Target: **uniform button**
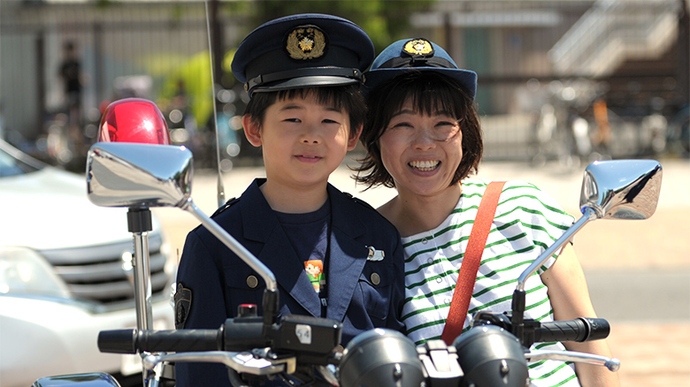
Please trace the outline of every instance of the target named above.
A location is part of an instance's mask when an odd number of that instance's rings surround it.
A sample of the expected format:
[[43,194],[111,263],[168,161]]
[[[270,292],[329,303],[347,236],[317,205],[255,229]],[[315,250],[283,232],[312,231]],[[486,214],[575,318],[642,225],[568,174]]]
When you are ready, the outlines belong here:
[[372,273],[370,277],[371,281],[374,285],[379,285],[381,280],[379,274],[377,273]]
[[247,277],[246,281],[247,285],[251,288],[256,288],[258,285],[258,280],[256,276],[252,275],[251,275]]
[[421,242],[424,244],[427,244],[428,242],[428,238],[423,238]]
[[446,304],[450,304],[451,302],[451,298],[447,297],[444,299],[444,303]]
[[428,264],[432,264],[434,260],[432,259],[434,258],[428,258],[427,262]]
[[440,277],[437,278],[437,283],[439,283],[439,284],[444,280]]

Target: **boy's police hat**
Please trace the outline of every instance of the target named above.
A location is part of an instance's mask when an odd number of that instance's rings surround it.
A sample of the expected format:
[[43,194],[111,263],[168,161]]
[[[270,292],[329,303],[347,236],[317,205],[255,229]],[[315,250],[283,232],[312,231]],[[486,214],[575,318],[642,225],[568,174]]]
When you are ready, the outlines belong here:
[[350,84],[363,82],[362,72],[367,69],[374,57],[374,46],[367,34],[353,22],[336,16],[321,14],[298,14],[269,21],[255,29],[243,40],[234,56],[231,66],[234,77],[245,84],[245,89],[250,95],[254,92],[271,91],[296,88],[326,86]]
[[454,79],[466,88],[471,98],[475,97],[477,84],[477,74],[469,70],[459,69],[457,65],[443,48],[423,38],[400,40],[390,45],[379,54],[374,61],[369,71],[365,74],[366,78],[365,86],[368,90],[372,90],[378,86],[408,71],[435,71],[446,75]]

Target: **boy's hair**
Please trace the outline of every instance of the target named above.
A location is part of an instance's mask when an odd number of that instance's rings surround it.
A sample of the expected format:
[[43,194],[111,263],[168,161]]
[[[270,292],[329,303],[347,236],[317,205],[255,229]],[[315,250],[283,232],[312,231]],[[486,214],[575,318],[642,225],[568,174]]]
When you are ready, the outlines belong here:
[[368,152],[360,167],[355,168],[357,182],[367,184],[367,189],[379,185],[391,188],[396,187],[393,178],[384,167],[381,158],[380,140],[394,114],[400,111],[406,101],[410,98],[416,112],[428,115],[441,111],[447,112],[459,120],[462,136],[462,159],[454,175],[451,185],[455,184],[478,170],[478,165],[483,153],[483,144],[479,119],[475,104],[465,88],[452,78],[434,71],[409,71],[376,88],[368,95],[367,102],[368,109],[367,118],[360,140]]
[[343,111],[348,115],[349,119],[350,131],[349,136],[353,137],[357,134],[357,130],[362,126],[366,117],[366,106],[362,95],[359,90],[359,85],[355,84],[342,86],[316,87],[291,89],[268,92],[254,92],[245,110],[245,115],[249,115],[253,121],[258,122],[260,127],[262,127],[266,110],[277,101],[296,98],[306,98],[311,95],[315,97],[319,104],[326,106],[330,106]]

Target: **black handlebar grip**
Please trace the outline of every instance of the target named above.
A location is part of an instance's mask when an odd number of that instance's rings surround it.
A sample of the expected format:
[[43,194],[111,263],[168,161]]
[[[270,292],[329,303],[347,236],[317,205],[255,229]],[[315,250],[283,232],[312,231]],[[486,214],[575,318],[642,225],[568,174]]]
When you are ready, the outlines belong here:
[[568,341],[572,341],[579,342],[595,340],[606,338],[610,332],[610,327],[608,322],[604,319],[582,318],[578,318],[573,320],[548,322],[542,323],[540,327],[535,330],[535,342]]
[[156,352],[187,352],[210,351],[222,350],[222,332],[217,329],[184,329],[182,330],[146,331],[139,331],[136,346],[139,351]]
[[222,349],[222,332],[218,330],[203,329],[195,330],[141,331],[134,329],[116,330],[100,331],[98,338],[98,347],[101,352],[108,353],[135,354],[139,352],[181,352],[212,351]]
[[108,330],[99,332],[97,343],[99,350],[104,353],[135,354],[137,353],[136,348],[137,329],[124,329],[122,330]]
[[223,348],[218,348],[227,351],[245,351],[249,349],[270,346],[271,344],[270,340],[266,338],[263,331],[264,327],[264,323],[262,317],[246,317],[242,318],[227,319],[223,326]]

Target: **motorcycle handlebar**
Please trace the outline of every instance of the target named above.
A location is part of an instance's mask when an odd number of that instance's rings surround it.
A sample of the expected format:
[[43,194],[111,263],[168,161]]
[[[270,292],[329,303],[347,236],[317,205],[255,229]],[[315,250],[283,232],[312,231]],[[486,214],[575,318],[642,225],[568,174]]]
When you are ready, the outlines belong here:
[[101,352],[110,353],[133,354],[140,352],[191,352],[220,350],[222,338],[219,334],[219,330],[210,330],[206,329],[198,330],[158,331],[148,331],[131,329],[117,330],[100,331],[98,338],[98,347]]
[[536,342],[567,341],[571,341],[580,342],[603,339],[609,336],[610,330],[610,325],[605,319],[580,317],[576,319],[564,321],[542,322],[540,327],[535,329],[534,336]]
[[101,352],[109,353],[134,354],[141,352],[177,352],[222,351],[241,351],[246,349],[267,346],[268,342],[263,333],[263,322],[259,319],[229,319],[218,329],[192,329],[151,331],[131,329],[100,331],[98,338],[98,347]]

